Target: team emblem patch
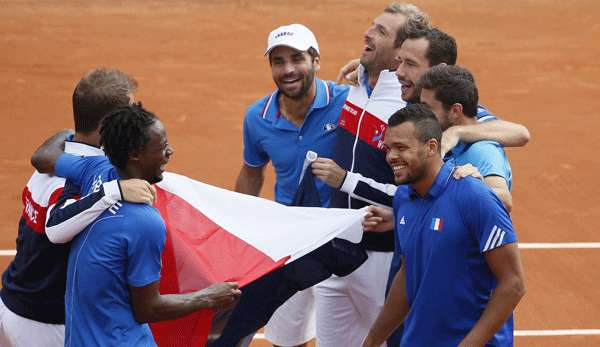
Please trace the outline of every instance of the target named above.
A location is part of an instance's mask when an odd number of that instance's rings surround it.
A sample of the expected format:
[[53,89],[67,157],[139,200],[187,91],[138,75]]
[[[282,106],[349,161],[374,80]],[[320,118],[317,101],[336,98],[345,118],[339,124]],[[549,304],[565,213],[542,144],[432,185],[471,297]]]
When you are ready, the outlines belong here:
[[324,125],[324,130],[327,132],[329,132],[337,128],[337,125],[332,123],[328,123]]
[[431,226],[431,230],[436,231],[442,231],[444,223],[442,218],[432,218]]

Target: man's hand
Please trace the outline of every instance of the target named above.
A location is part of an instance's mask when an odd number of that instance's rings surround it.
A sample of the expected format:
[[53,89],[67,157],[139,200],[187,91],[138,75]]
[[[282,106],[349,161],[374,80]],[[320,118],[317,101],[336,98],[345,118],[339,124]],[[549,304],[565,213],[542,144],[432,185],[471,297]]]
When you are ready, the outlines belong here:
[[443,157],[451,150],[457,145],[460,140],[460,136],[461,126],[453,126],[445,130],[442,135],[441,148],[441,156]]
[[196,292],[201,299],[205,302],[205,307],[219,310],[227,308],[233,304],[238,299],[241,294],[241,292],[238,287],[238,283],[234,282],[224,282],[222,283],[218,283]]
[[393,210],[389,208],[370,205],[367,209],[367,213],[364,218],[362,224],[364,232],[383,232],[388,231],[394,229],[394,219]]
[[346,171],[336,164],[332,159],[319,157],[311,165],[313,174],[324,182],[328,185],[338,190],[342,185],[346,175]]
[[454,171],[453,176],[455,179],[459,179],[470,176],[482,180],[484,180],[484,178],[479,171],[478,168],[469,163],[466,163],[468,164],[457,166]]
[[123,200],[128,202],[135,203],[147,204],[152,205],[156,199],[156,189],[149,183],[145,180],[139,179],[127,179],[119,181],[119,184],[121,189]]
[[341,68],[336,79],[337,83],[345,83],[354,86],[358,86],[358,67],[360,64],[360,59],[353,59]]

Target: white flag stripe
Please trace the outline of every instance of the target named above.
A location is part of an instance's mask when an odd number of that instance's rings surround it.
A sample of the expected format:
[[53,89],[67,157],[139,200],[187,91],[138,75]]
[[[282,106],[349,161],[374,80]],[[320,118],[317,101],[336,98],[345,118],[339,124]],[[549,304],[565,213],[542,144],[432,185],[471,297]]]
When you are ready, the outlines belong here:
[[495,224],[488,238],[484,248],[483,251],[483,252],[487,251],[487,250],[490,245],[491,241],[493,238],[497,230],[497,226]]
[[234,192],[208,185],[174,173],[165,173],[163,181],[157,184],[162,188],[179,196],[219,226],[261,251],[275,261],[288,256],[294,259],[311,251],[342,233],[346,239],[356,243],[362,239],[362,219],[366,213],[365,210],[313,208],[307,207],[290,207],[268,200]]
[[505,231],[503,231],[502,230],[501,235],[498,241],[493,248],[500,247],[498,246],[502,245],[502,242],[505,235]]

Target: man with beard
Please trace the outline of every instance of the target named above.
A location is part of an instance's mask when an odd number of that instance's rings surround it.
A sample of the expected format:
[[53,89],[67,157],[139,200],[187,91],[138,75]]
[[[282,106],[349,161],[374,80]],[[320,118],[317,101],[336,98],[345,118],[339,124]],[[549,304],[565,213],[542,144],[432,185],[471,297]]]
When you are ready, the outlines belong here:
[[[451,36],[436,28],[425,30],[412,30],[408,32],[407,38],[400,48],[398,57],[399,63],[396,73],[399,81],[402,85],[402,99],[409,103],[419,102],[419,94],[416,87],[417,82],[421,75],[430,67],[441,64],[454,65],[457,59],[457,47],[456,40]],[[506,121],[499,120],[484,107],[480,105],[477,110],[477,122],[473,124],[450,127],[444,131],[442,142],[442,155],[444,155],[460,142],[471,143],[478,141],[487,140],[496,141],[507,147],[521,146],[527,143],[530,135],[524,126]]]
[[[375,203],[391,207],[395,187],[392,173],[385,161],[383,138],[388,118],[396,111],[404,107],[405,103],[400,97],[401,87],[394,72],[398,64],[396,56],[409,28],[429,28],[429,17],[414,5],[392,3],[385,8],[383,13],[376,17],[364,36],[365,45],[358,70],[359,84],[351,89],[341,112],[336,133],[335,152],[333,156],[321,155],[311,166],[315,176],[332,187],[331,207],[342,208],[360,208]],[[352,347],[359,346],[383,305],[390,264],[394,248],[394,235],[391,229],[384,233],[365,233],[361,242],[368,255],[367,261],[358,269],[346,277],[333,276],[316,287],[317,341],[317,345],[325,347],[347,346]]]
[[387,208],[372,207],[364,222],[365,230],[382,231],[395,227],[397,250],[402,256],[403,265],[396,276],[383,309],[379,314],[362,346],[379,347],[393,330],[403,322],[404,332],[400,346],[513,346],[513,311],[525,292],[522,269],[515,232],[509,215],[496,195],[481,181],[471,178],[456,180],[451,177],[455,167],[453,161],[443,162],[440,149],[441,127],[431,110],[423,104],[412,104],[397,112],[390,118],[385,140],[388,162],[393,171],[396,183],[400,184],[394,197],[393,213]]
[[[314,77],[320,66],[320,53],[317,41],[313,33],[306,27],[300,24],[293,24],[277,28],[270,33],[266,53],[277,90],[255,102],[248,108],[244,121],[244,163],[238,176],[235,191],[243,193],[258,196],[262,188],[266,164],[271,161],[276,174],[275,193],[275,200],[285,205],[291,205],[303,173],[304,162],[308,152],[312,151],[324,156],[331,156],[333,152],[336,128],[339,114],[348,92],[348,88]],[[305,346],[315,335],[314,298],[313,289],[309,288],[298,292],[276,311],[265,327],[265,337],[276,346]],[[316,181],[316,188],[320,201],[319,206],[329,207],[330,187],[322,181]]]
[[[391,206],[396,189],[391,171],[386,163],[383,145],[383,135],[387,126],[387,118],[382,116],[372,116],[378,112],[385,114],[379,104],[385,105],[386,99],[374,103],[373,97],[366,99],[370,78],[365,74],[363,64],[370,64],[369,57],[373,57],[372,41],[366,36],[366,45],[358,71],[358,86],[352,89],[340,119],[339,136],[334,160],[326,158],[320,158],[312,164],[314,174],[335,188],[332,198],[332,207],[344,207],[359,208],[369,204]],[[391,89],[395,95],[387,95],[390,100],[396,99],[403,104],[387,114],[388,116],[408,103],[418,102],[418,95],[415,91],[416,80],[430,66],[441,64],[455,64],[457,53],[456,42],[452,37],[438,30],[410,22],[405,27],[403,39],[395,50],[394,61],[390,66],[396,70],[396,87]],[[444,153],[456,145],[458,141],[471,142],[489,139],[507,146],[521,146],[527,143],[529,136],[527,129],[520,125],[499,120],[483,107],[479,107],[477,117],[480,122],[489,121],[484,124],[469,124],[456,129],[449,128],[444,134],[442,145]],[[394,251],[393,231],[387,233],[365,234],[363,242],[368,250],[380,251],[369,253],[382,254],[382,250]],[[389,277],[391,281],[400,266],[400,259],[394,255]],[[342,69],[341,76],[356,66],[351,62]],[[417,51],[422,60],[417,60],[413,51]],[[352,93],[357,89],[362,89],[362,100],[359,93]],[[417,41],[422,45],[413,48],[413,41]],[[367,105],[367,110],[356,106],[362,104]],[[399,334],[395,334],[393,344],[398,340]],[[338,279],[342,288],[343,279]],[[326,287],[320,284],[319,289]]]

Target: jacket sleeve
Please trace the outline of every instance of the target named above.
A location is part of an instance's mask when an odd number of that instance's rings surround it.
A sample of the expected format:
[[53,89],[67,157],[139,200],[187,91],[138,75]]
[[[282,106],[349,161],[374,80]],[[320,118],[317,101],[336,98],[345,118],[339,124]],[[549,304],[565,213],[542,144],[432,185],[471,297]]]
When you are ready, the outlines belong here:
[[99,190],[79,199],[79,187],[70,181],[68,179],[62,194],[57,203],[51,206],[48,211],[46,221],[46,234],[49,240],[53,243],[61,244],[69,242],[90,224],[107,209],[122,199],[120,190],[118,180],[114,180],[103,184]]
[[348,194],[353,198],[367,202],[374,205],[392,207],[394,195],[397,189],[397,186],[393,184],[388,184],[380,183],[370,178],[365,177],[358,173],[354,173],[348,171],[340,190]]

